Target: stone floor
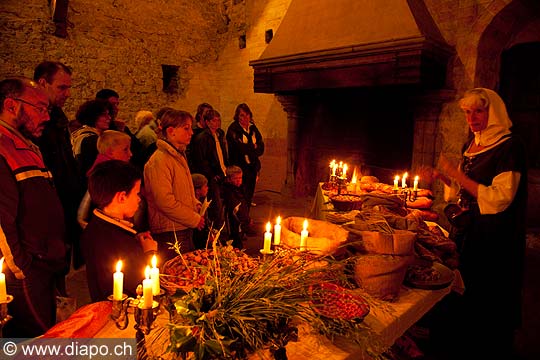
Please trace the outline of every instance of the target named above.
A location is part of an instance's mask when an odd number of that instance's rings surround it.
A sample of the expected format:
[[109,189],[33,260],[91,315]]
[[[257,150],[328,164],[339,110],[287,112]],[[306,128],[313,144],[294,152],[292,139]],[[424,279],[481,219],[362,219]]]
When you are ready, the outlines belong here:
[[[524,293],[523,316],[523,327],[517,337],[517,347],[522,359],[531,360],[540,358],[540,312],[538,308],[540,301],[540,287],[537,282],[540,277],[540,231],[529,232],[527,242],[526,267]],[[263,243],[263,234],[266,221],[274,222],[278,214],[283,218],[291,216],[309,217],[312,199],[303,198],[293,199],[282,196],[278,193],[269,191],[260,191],[255,193],[254,200],[256,206],[252,207],[251,214],[255,224],[255,229],[260,229],[260,234],[248,238],[244,245],[248,254],[257,254]],[[70,296],[77,298],[79,307],[90,302],[86,281],[86,275],[84,267],[76,271],[71,271],[67,279],[67,285]],[[444,349],[438,349],[428,346],[424,349],[425,355],[422,359],[428,360],[449,359],[445,356]]]

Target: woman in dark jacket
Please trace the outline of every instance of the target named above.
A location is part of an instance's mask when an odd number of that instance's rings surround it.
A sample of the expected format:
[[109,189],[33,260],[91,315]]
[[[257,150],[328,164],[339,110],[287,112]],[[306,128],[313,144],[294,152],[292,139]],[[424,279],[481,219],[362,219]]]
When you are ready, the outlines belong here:
[[234,122],[228,127],[226,138],[228,147],[229,161],[230,165],[235,165],[241,167],[243,174],[243,182],[246,192],[246,201],[251,204],[261,165],[259,158],[264,152],[264,143],[261,134],[253,122],[252,113],[248,105],[243,102],[237,106],[234,117]]

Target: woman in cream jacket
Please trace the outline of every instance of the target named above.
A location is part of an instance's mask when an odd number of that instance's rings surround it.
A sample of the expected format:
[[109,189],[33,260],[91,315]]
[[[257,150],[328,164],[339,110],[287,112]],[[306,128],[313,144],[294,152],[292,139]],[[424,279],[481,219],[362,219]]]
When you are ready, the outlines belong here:
[[187,112],[178,110],[170,110],[162,116],[160,123],[161,130],[160,137],[157,141],[157,149],[146,164],[144,170],[144,182],[146,198],[148,206],[148,219],[151,233],[158,244],[158,250],[161,264],[177,255],[177,251],[186,252],[194,250],[192,236],[193,228],[202,229],[204,225],[204,217],[199,215],[200,202],[196,199],[190,171],[188,165],[185,154],[185,149],[191,138],[193,117]]

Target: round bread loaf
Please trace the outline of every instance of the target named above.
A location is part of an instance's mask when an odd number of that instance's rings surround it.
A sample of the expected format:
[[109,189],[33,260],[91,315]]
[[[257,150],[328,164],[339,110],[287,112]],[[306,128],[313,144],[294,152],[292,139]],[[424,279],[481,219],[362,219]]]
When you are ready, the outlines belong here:
[[365,183],[379,183],[379,179],[377,177],[373,176],[362,176],[360,182]]

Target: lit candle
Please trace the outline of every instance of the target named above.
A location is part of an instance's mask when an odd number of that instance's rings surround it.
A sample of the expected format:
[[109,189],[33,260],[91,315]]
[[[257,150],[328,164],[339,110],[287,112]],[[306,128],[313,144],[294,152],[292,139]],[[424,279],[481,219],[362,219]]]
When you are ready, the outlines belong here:
[[308,223],[307,219],[305,219],[303,225],[303,230],[301,231],[300,244],[300,250],[302,251],[307,250],[307,244],[308,230],[307,232]]
[[281,218],[279,215],[276,220],[276,223],[274,227],[274,245],[280,245],[281,226],[281,224],[280,226]]
[[145,270],[145,278],[143,281],[143,308],[146,309],[151,309],[153,304],[153,284],[151,279],[150,278],[150,268],[148,265]]
[[269,221],[266,225],[266,231],[264,234],[264,243],[263,252],[265,253],[269,253],[271,249],[270,250],[271,245],[272,233],[270,232],[271,228],[271,224]]
[[348,168],[347,164],[344,164],[343,167],[343,172],[342,177],[345,178],[346,178],[346,173],[348,169]]
[[122,300],[123,298],[123,281],[124,275],[121,271],[122,267],[122,262],[123,261],[119,260],[116,265],[116,271],[113,275],[113,300]]
[[332,174],[332,176],[336,176],[336,173],[338,166],[335,162],[333,165]]
[[413,184],[413,191],[417,191],[418,190],[418,186],[419,176],[415,176],[415,178]]
[[397,174],[394,179],[394,185],[393,190],[397,191],[398,189],[398,183],[400,178]]
[[403,174],[402,181],[402,188],[406,188],[407,186],[406,180],[408,176],[408,173],[407,172]]
[[3,266],[4,258],[3,256],[0,260],[0,303],[6,302],[7,300],[7,293],[6,286],[5,275],[3,272]]
[[160,273],[158,268],[157,267],[157,260],[156,255],[154,255],[151,261],[152,267],[150,271],[150,276],[153,285],[152,292],[154,296],[159,295],[160,291]]

